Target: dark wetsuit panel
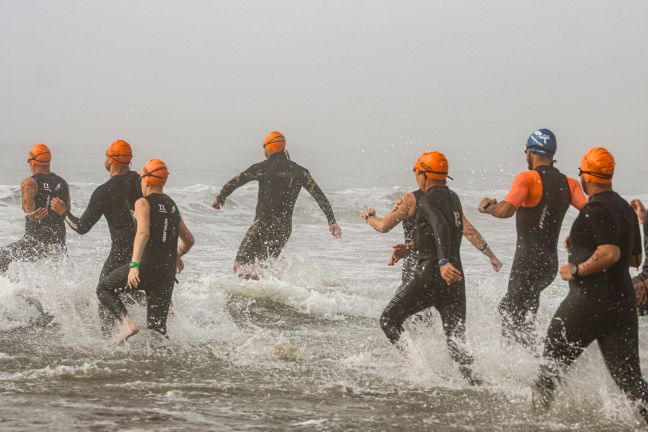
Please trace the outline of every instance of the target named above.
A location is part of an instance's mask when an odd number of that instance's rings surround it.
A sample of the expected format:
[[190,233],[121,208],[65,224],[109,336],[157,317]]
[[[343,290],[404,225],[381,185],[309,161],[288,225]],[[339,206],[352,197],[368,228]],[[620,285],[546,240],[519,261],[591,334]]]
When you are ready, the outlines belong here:
[[246,234],[239,248],[236,260],[241,264],[253,264],[255,260],[264,261],[270,258],[276,258],[280,253],[291,235],[293,210],[300,191],[303,187],[312,195],[326,216],[329,224],[335,224],[335,218],[330,203],[320,188],[306,169],[289,160],[285,152],[272,154],[267,160],[252,166],[224,185],[217,198],[218,203],[223,204],[227,198],[234,190],[251,181],[259,181],[258,200],[254,222]]
[[554,167],[544,166],[535,169],[540,175],[543,186],[543,194],[540,202],[536,207],[518,209],[516,215],[517,243],[506,295],[501,301],[499,309],[502,320],[504,334],[513,337],[523,344],[531,344],[534,338],[534,323],[539,304],[541,292],[551,284],[556,276],[558,268],[558,259],[557,248],[560,232],[565,215],[571,204],[571,192],[567,178]]
[[[633,285],[643,281],[644,282],[648,283],[648,221],[644,221],[643,227],[644,235],[644,261],[643,266],[640,273],[633,279]],[[638,306],[638,313],[643,316],[644,315],[648,315],[648,303]]]
[[[635,308],[634,292],[631,281],[628,265],[630,257],[641,253],[641,239],[638,223],[634,212],[625,200],[614,192],[605,192],[593,196],[588,204],[582,209],[571,230],[569,260],[573,265],[587,261],[599,245],[612,244],[621,249],[621,260],[606,271],[574,280],[569,283],[569,293],[556,312],[549,326],[544,353],[545,362],[536,386],[546,402],[551,401],[556,384],[560,381],[565,371],[592,342],[597,341],[606,365],[616,383],[631,399],[648,403],[648,385],[642,377],[639,361],[638,334],[638,320]],[[648,418],[644,409],[644,417]]]
[[[402,282],[405,283],[409,282],[414,276],[419,259],[417,251],[413,251],[403,262],[402,275]],[[404,234],[404,238],[405,244],[413,243],[416,230],[416,215],[413,217],[407,217],[403,219],[402,223]],[[419,203],[424,194],[420,189],[412,192],[416,201],[416,211],[418,212]]]
[[[166,335],[166,322],[175,282],[179,228],[181,219],[179,210],[174,202],[170,197],[160,194],[154,194],[147,197],[150,207],[150,237],[145,249],[140,266],[140,285],[138,289],[147,292],[147,327]],[[130,264],[125,264],[109,274],[100,281],[97,290],[98,299],[116,318],[121,319],[127,314],[127,309],[120,298],[120,294],[126,291]]]
[[462,345],[465,339],[466,300],[464,280],[449,287],[441,277],[438,262],[442,259],[448,259],[459,271],[463,272],[460,253],[460,248],[463,235],[463,211],[458,196],[447,187],[433,187],[418,200],[416,219],[416,229],[414,241],[420,260],[413,279],[401,286],[383,312],[380,320],[381,326],[387,337],[393,343],[397,343],[403,331],[403,324],[409,317],[430,307],[435,307],[440,313],[450,355],[460,366],[466,366],[472,363],[472,357]]
[[10,263],[14,261],[35,261],[42,258],[59,256],[66,250],[66,233],[63,218],[51,210],[50,205],[52,199],[56,197],[69,204],[70,200],[68,184],[65,180],[53,173],[48,174],[36,174],[31,177],[37,182],[37,192],[34,198],[36,209],[43,208],[50,209],[46,218],[38,222],[26,221],[25,233],[22,239],[0,249],[0,274],[5,273]]

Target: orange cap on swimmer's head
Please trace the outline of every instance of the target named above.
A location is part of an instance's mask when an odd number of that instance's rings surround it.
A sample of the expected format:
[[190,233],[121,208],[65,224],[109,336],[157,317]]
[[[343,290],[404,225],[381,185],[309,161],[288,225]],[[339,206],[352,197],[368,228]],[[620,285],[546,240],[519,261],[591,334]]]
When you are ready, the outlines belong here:
[[31,165],[45,166],[50,165],[51,158],[51,154],[49,148],[44,144],[36,144],[29,150],[27,162]]
[[130,145],[125,141],[121,140],[117,140],[111,144],[108,148],[106,152],[106,156],[116,163],[120,165],[129,165],[132,159],[132,150]]
[[151,159],[145,165],[141,172],[141,176],[147,186],[164,186],[166,182],[169,175],[169,172],[165,163],[158,159]]
[[428,179],[441,180],[448,178],[453,179],[448,174],[449,165],[446,157],[441,153],[437,151],[424,153],[420,156],[413,167],[413,171],[418,174],[423,173]]
[[579,170],[579,175],[591,182],[602,184],[611,184],[615,169],[615,161],[613,156],[606,148],[592,148],[583,156]]
[[281,133],[277,131],[273,131],[266,137],[263,143],[263,147],[268,150],[271,154],[286,150],[286,141],[285,136]]

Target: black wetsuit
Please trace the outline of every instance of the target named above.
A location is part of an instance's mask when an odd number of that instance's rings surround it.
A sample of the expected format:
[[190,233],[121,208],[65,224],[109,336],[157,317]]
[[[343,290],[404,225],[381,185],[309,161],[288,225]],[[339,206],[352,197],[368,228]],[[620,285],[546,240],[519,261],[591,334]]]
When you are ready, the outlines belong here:
[[[133,215],[135,202],[142,197],[140,175],[130,170],[127,174],[113,176],[93,192],[86,210],[79,219],[68,211],[64,216],[67,223],[73,230],[82,235],[88,233],[103,215],[106,219],[111,237],[111,249],[101,271],[100,279],[119,267],[130,262],[136,225]],[[99,303],[99,314],[103,332],[108,335],[111,331],[113,322],[112,315]]]
[[[546,405],[551,401],[555,387],[568,367],[592,342],[597,341],[605,363],[615,382],[630,398],[648,404],[648,385],[644,380],[640,371],[638,340],[638,319],[635,307],[635,297],[628,266],[631,256],[641,255],[641,241],[638,223],[633,210],[625,200],[614,192],[609,191],[594,195],[580,213],[573,225],[570,235],[569,263],[578,264],[589,259],[599,245],[617,245],[621,252],[621,259],[608,270],[574,280],[569,282],[569,292],[554,315],[547,332],[544,354],[545,361],[536,385],[539,394]],[[648,412],[644,408],[641,412],[648,421]]]
[[66,249],[66,233],[64,219],[52,211],[50,205],[52,198],[58,197],[68,205],[70,201],[68,184],[65,180],[53,173],[48,174],[36,174],[31,177],[37,182],[37,191],[34,198],[35,204],[35,209],[44,208],[49,208],[48,215],[42,220],[38,222],[26,220],[25,233],[22,239],[0,249],[0,274],[5,273],[10,263],[14,261],[26,261],[31,262],[43,258],[54,258],[65,253]]
[[292,230],[292,217],[295,204],[302,187],[306,189],[314,198],[326,216],[329,224],[336,223],[331,206],[327,198],[310,174],[308,170],[289,160],[285,152],[273,153],[267,160],[252,166],[225,184],[217,197],[217,201],[222,205],[230,194],[236,189],[249,182],[255,180],[259,182],[258,200],[254,222],[247,232],[239,248],[236,261],[243,265],[278,257],[288,240]]
[[558,260],[557,247],[563,220],[572,200],[568,179],[554,167],[543,166],[535,168],[542,180],[543,192],[540,203],[532,208],[520,208],[516,212],[517,243],[507,291],[499,306],[504,335],[514,337],[520,344],[531,345],[534,340],[534,323],[539,304],[541,292],[554,281],[558,268]]
[[[644,244],[645,258],[641,272],[633,279],[633,285],[642,282],[648,284],[648,221],[644,221],[643,227],[644,233]],[[638,311],[639,315],[648,315],[648,303],[644,303],[638,307]]]
[[[414,276],[419,259],[417,251],[413,251],[403,262],[402,275],[402,282],[405,283],[409,282]],[[416,230],[416,214],[412,217],[407,217],[403,219],[402,223],[404,234],[404,238],[405,244],[413,243],[414,241]],[[424,194],[420,189],[412,192],[416,201],[416,211],[418,212],[419,203]]]
[[[166,322],[175,282],[179,231],[181,217],[178,208],[172,199],[166,195],[160,194],[153,194],[143,198],[149,201],[150,209],[150,236],[145,248],[140,265],[140,284],[138,289],[147,292],[147,327],[166,336]],[[128,311],[119,296],[126,291],[130,264],[124,264],[104,277],[98,284],[97,293],[100,302],[118,319],[122,320]]]
[[403,324],[410,316],[434,306],[440,314],[451,358],[463,368],[462,372],[466,373],[466,369],[474,361],[464,346],[465,335],[466,301],[464,280],[449,286],[441,277],[438,262],[443,259],[449,259],[453,266],[463,273],[460,251],[460,247],[463,236],[463,211],[458,196],[447,187],[433,187],[417,201],[415,247],[419,255],[419,262],[413,279],[401,285],[394,297],[384,310],[380,320],[380,324],[388,339],[393,343],[397,343],[403,331]]

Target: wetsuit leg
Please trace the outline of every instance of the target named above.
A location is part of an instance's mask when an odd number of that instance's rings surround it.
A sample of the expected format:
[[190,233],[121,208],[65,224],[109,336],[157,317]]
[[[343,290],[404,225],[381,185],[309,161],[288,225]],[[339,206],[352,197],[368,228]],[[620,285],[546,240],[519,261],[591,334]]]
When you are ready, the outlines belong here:
[[548,267],[536,268],[529,268],[518,263],[514,263],[509,280],[508,290],[498,307],[502,322],[502,332],[505,337],[512,337],[519,343],[528,347],[535,343],[535,317],[538,311],[541,293],[553,282],[557,273],[557,265]]
[[418,260],[416,256],[411,254],[403,261],[402,276],[402,283],[405,284],[409,282],[413,278],[417,268]]
[[275,258],[279,256],[290,236],[291,232],[290,224],[273,224],[258,220],[249,229],[240,245],[237,255],[236,260],[240,265],[248,265],[253,264],[257,261],[262,262],[266,261],[270,258]]
[[436,306],[441,318],[446,339],[448,350],[452,359],[460,365],[465,366],[471,365],[474,361],[472,356],[467,349],[465,345],[466,341],[465,334],[466,306],[464,295],[463,300],[446,304]]
[[5,274],[10,264],[15,261],[23,261],[30,262],[38,260],[41,257],[45,255],[45,246],[38,242],[23,238],[23,239],[8,245],[0,249],[0,274]]
[[147,294],[147,327],[163,335],[167,335],[167,330],[166,325],[169,309],[171,303],[175,280],[174,274],[169,276],[153,276],[150,281],[148,280],[145,281],[145,290]]
[[116,269],[100,280],[97,289],[97,295],[100,302],[115,318],[121,320],[126,316],[127,310],[119,295],[127,291],[128,277],[130,269],[130,264],[125,264]]
[[[103,266],[100,277],[100,281],[105,277],[118,268],[127,263],[130,251],[130,249],[126,250],[119,250],[115,251],[111,249],[111,251]],[[98,310],[102,332],[105,336],[110,336],[114,329],[115,323],[115,319],[112,313],[99,301]]]
[[632,400],[640,403],[640,410],[644,419],[648,424],[648,384],[644,379],[641,372],[639,356],[638,319],[636,315],[615,325],[601,336],[598,341],[605,363],[612,377],[619,388]]

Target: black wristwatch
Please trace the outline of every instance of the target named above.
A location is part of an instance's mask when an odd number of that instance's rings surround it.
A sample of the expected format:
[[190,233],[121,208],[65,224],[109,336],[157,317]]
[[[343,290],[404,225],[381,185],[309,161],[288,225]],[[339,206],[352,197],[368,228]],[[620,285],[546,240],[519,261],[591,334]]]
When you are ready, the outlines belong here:
[[570,273],[573,278],[577,278],[579,272],[578,265],[573,265],[573,263],[570,272]]

